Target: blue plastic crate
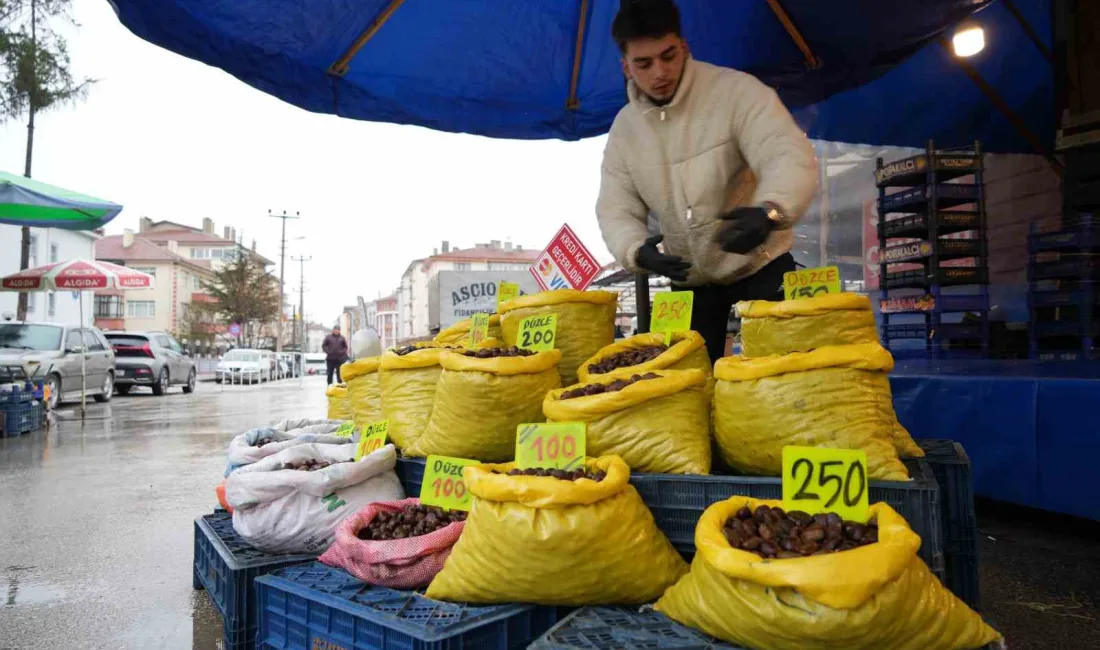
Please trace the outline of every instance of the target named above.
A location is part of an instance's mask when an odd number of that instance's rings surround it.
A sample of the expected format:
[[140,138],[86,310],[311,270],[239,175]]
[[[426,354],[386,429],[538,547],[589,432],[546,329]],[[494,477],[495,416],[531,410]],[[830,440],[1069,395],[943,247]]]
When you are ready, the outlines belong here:
[[35,399],[33,390],[27,390],[23,388],[14,388],[10,391],[0,392],[0,406],[23,403],[31,401]]
[[256,602],[253,580],[257,577],[288,566],[313,561],[315,555],[273,555],[254,549],[238,536],[232,525],[232,516],[223,510],[197,518],[195,522],[193,585],[194,589],[206,589],[216,608],[223,618],[225,634],[225,650],[247,650],[253,648],[257,623]]
[[[735,495],[776,500],[782,500],[782,485],[779,477],[711,476],[632,473],[630,480],[652,513],[658,526],[685,558],[693,556],[695,551],[694,536],[696,524],[706,507]],[[871,481],[869,495],[870,503],[885,502],[906,519],[910,526],[922,539],[920,554],[932,571],[941,579],[945,578],[941,523],[940,490],[930,466],[922,460],[906,460],[912,481],[904,482]]]
[[413,591],[401,591],[368,585],[345,572],[318,562],[284,569],[256,580],[260,615],[257,640],[258,648],[274,650],[311,650],[315,648],[350,650],[509,650],[523,648],[558,621],[558,608],[519,604],[476,606],[435,601]]
[[408,458],[402,457],[396,462],[395,471],[401,482],[405,491],[406,496],[419,498],[425,469],[426,458]]
[[731,645],[675,622],[659,612],[650,610],[642,612],[632,608],[612,607],[585,607],[572,613],[529,646],[529,650],[626,650],[630,649],[677,650],[741,650],[739,646]]
[[979,558],[977,535],[977,521],[974,502],[973,480],[970,461],[961,444],[948,440],[917,440],[918,444],[926,453],[924,460],[931,468],[941,489],[941,509],[943,513],[942,531],[946,577],[944,584],[972,608],[976,610],[980,607],[978,568]]
[[43,403],[34,400],[25,402],[10,402],[0,406],[0,437],[14,437],[40,428],[44,425],[45,407]]

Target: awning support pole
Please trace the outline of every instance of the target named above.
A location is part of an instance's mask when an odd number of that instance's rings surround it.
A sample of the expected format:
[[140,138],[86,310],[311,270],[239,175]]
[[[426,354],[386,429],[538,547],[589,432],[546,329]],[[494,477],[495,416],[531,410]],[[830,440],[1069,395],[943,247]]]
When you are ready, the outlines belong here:
[[805,58],[808,67],[812,69],[816,69],[821,67],[821,61],[816,57],[782,5],[779,0],[766,0],[769,6]]
[[648,333],[650,329],[651,317],[650,306],[649,277],[647,273],[635,274],[635,299],[636,305],[635,309],[637,321],[637,329],[638,333]]
[[584,43],[586,34],[589,0],[581,0],[579,20],[576,37],[574,56],[571,77],[569,95],[567,101],[567,110],[577,110],[580,106],[577,95]]
[[351,60],[381,28],[398,8],[403,4],[405,0],[390,0],[390,2],[366,28],[346,51],[330,66],[328,73],[335,76],[342,77],[348,72]]
[[1025,33],[1034,44],[1041,54],[1052,65],[1054,61],[1052,51],[1045,45],[1032,26],[1025,18],[1016,5],[1013,0],[1002,0],[1002,3],[1014,17]]

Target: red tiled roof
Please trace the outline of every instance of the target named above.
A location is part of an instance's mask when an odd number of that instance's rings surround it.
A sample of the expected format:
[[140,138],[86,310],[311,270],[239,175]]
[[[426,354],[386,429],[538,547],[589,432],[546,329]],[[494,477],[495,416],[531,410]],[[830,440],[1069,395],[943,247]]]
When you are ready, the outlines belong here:
[[95,258],[102,260],[116,260],[124,262],[145,262],[150,261],[175,262],[198,268],[209,270],[209,266],[205,267],[195,264],[193,260],[188,259],[144,238],[135,234],[133,244],[129,247],[123,247],[123,235],[110,235],[102,238],[95,242]]
[[215,244],[223,246],[235,246],[236,242],[214,235],[189,229],[180,229],[176,230],[148,231],[140,235],[150,241],[161,242],[172,240],[183,243],[204,243]]
[[483,261],[520,262],[524,261],[533,262],[538,256],[540,251],[527,249],[521,250],[508,250],[497,248],[470,248],[431,256],[425,261],[433,261],[437,260],[444,261],[454,260],[467,261]]

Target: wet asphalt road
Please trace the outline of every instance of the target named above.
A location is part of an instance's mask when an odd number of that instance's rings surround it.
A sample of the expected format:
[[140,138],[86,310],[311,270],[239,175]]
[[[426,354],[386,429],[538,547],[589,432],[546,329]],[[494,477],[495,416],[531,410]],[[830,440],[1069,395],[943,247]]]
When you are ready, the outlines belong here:
[[[216,503],[213,489],[224,471],[225,449],[234,433],[289,417],[324,417],[324,378],[315,377],[255,387],[220,387],[206,382],[191,396],[175,390],[160,399],[147,392],[115,397],[108,406],[92,405],[87,423],[65,419],[46,430],[0,441],[0,650],[111,648],[212,650],[219,647],[223,626],[205,591],[192,591],[193,518],[210,511]],[[1011,650],[1100,648],[1100,524],[1065,519],[1003,505],[978,502],[983,612],[1007,637]]]

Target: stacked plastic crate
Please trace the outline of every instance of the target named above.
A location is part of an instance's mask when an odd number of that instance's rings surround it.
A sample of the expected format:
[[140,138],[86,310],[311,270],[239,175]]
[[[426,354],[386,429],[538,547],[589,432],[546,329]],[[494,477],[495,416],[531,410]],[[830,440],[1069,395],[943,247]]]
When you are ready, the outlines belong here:
[[13,437],[39,429],[45,424],[45,403],[35,398],[35,386],[30,383],[20,383],[7,386],[5,391],[0,391],[0,437]]
[[1028,239],[1029,261],[1028,269],[1029,291],[1028,299],[1031,319],[1030,346],[1032,358],[1047,361],[1071,361],[1100,358],[1097,344],[1100,340],[1100,231],[1089,216],[1080,215],[1076,228],[1049,233],[1031,233]]
[[924,153],[886,165],[879,157],[874,178],[878,187],[880,283],[883,343],[897,356],[937,357],[954,356],[989,356],[989,323],[988,258],[982,153],[979,142],[971,149],[937,150],[931,140]]

